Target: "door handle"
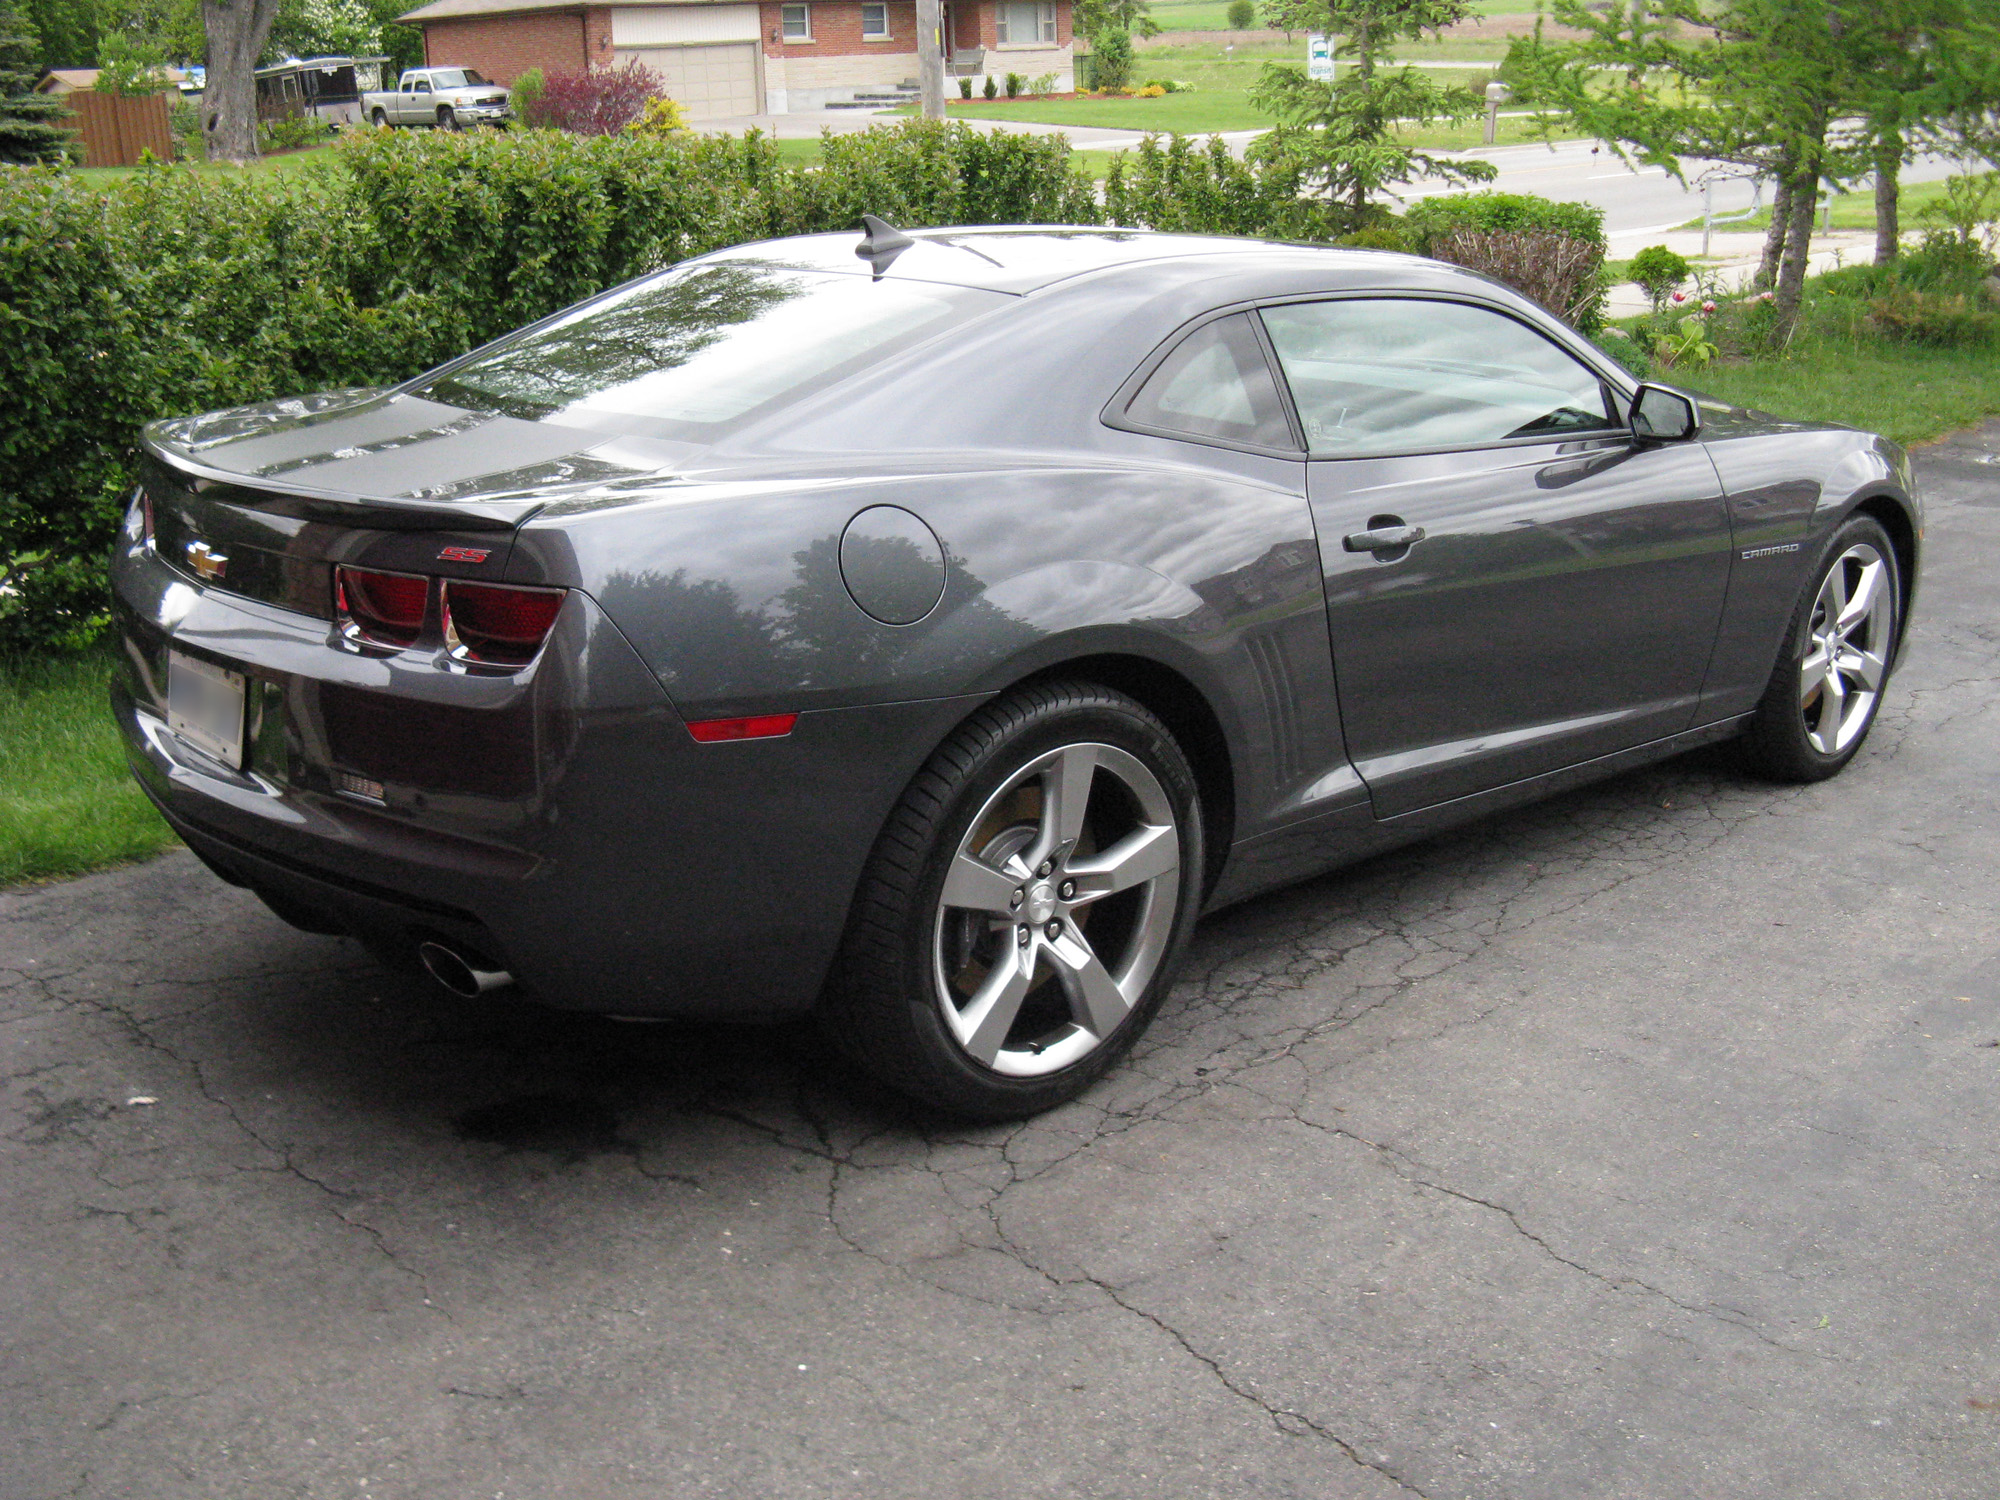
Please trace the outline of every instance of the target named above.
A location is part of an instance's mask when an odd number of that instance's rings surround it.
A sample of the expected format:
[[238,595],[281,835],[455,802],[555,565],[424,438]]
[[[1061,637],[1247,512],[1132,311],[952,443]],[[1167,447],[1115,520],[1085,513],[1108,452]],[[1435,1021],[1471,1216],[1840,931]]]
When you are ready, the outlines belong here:
[[1342,541],[1345,551],[1378,553],[1405,549],[1426,538],[1425,529],[1419,526],[1395,525],[1365,530],[1347,535]]

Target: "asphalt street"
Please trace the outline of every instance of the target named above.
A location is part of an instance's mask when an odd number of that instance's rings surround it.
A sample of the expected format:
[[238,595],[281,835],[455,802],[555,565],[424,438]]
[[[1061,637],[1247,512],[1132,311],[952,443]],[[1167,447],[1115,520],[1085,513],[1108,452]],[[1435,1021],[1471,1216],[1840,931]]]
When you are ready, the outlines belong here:
[[627,1025],[439,996],[374,967],[353,943],[295,933],[183,855],[0,899],[0,1494],[11,1500],[466,1497],[1314,1497],[1979,1499],[2000,1493],[2000,917],[2000,620],[2000,422],[1922,453],[1931,549],[1910,650],[1869,746],[1842,778],[1808,789],[1757,783],[1710,751],[1575,793],[1221,914],[1202,926],[1185,979],[1131,1062],[1080,1103],[1015,1128],[956,1128],[847,1083],[804,1033]]

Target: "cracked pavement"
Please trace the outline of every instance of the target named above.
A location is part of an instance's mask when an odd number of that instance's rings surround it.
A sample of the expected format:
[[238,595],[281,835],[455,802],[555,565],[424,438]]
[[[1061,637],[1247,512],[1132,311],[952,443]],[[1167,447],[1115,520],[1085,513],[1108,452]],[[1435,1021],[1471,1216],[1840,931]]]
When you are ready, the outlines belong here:
[[354,943],[297,933],[182,855],[0,899],[0,1496],[40,1497],[1020,1497],[1976,1497],[2000,1494],[2000,1104],[2000,618],[2000,421],[1920,453],[1932,534],[1915,632],[1868,748],[1843,777],[1816,788],[1769,787],[1707,751],[1504,816],[1220,914],[1200,929],[1182,982],[1131,1060],[1080,1103],[1011,1128],[949,1126],[841,1077],[803,1031],[639,1026],[443,996],[375,966]]

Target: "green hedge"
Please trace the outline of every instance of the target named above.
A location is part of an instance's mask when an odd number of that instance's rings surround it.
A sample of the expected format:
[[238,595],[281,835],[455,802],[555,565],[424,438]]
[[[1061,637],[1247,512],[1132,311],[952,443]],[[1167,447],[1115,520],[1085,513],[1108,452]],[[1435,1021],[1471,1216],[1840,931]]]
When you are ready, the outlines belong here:
[[1602,209],[1591,204],[1558,202],[1533,196],[1492,191],[1484,191],[1425,198],[1412,207],[1400,225],[1410,249],[1419,254],[1429,254],[1433,242],[1459,230],[1514,233],[1552,233],[1589,243],[1602,253],[1606,248]]

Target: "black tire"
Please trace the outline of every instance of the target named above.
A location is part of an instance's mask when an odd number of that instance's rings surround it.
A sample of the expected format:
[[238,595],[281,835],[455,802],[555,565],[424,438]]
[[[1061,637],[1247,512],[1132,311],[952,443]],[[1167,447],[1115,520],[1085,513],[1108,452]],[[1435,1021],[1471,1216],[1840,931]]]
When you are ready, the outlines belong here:
[[[1094,683],[1075,681],[1025,685],[979,710],[933,755],[891,815],[865,870],[839,963],[818,1017],[823,1034],[844,1054],[893,1089],[961,1116],[993,1121],[1028,1116],[1075,1098],[1131,1047],[1166,994],[1203,897],[1203,822],[1195,777],[1183,751],[1164,724],[1136,700]],[[1082,756],[1081,836],[1024,877],[995,873],[1003,885],[1022,877],[1034,895],[1017,916],[945,906],[945,876],[995,821],[1014,820],[1003,839],[1032,824],[1050,831],[1062,822],[1061,795],[1051,786]],[[1007,1023],[987,1033],[1001,1049],[991,1066],[974,1057],[954,1030],[973,1009],[946,968],[961,974],[982,962],[986,980],[1016,965],[1023,994]],[[1130,999],[1121,1023],[1086,1026],[1079,952],[1103,979],[1119,972]],[[1116,866],[1131,878],[1098,897],[1080,888]],[[1142,876],[1136,867],[1164,860],[1170,844],[1179,858],[1174,870]],[[1047,1057],[1051,1072],[1013,1077],[1005,1069]],[[1117,852],[1149,843],[1161,852],[1143,861]],[[968,944],[964,968],[946,956],[951,944]],[[1037,847],[1016,839],[1014,856],[1039,857]],[[1033,813],[1011,811],[1029,791]],[[1171,808],[1172,831],[1158,821],[1162,806]],[[1042,909],[1059,890],[1068,904]]]
[[385,110],[378,108],[371,113],[371,123],[374,128],[381,129],[390,126]]
[[454,132],[462,131],[462,127],[453,109],[448,106],[441,106],[437,113],[437,127],[442,130]]
[[[1899,647],[1903,592],[1896,552],[1886,530],[1870,516],[1856,515],[1838,527],[1823,548],[1790,621],[1770,681],[1740,745],[1745,762],[1756,773],[1784,783],[1812,783],[1838,774],[1860,750],[1874,721]],[[1834,673],[1816,673],[1812,664],[1826,660],[1819,650],[1828,633],[1823,598],[1836,567],[1850,579],[1871,560],[1880,561],[1879,610],[1868,620],[1865,650],[1855,655],[1875,677],[1874,687],[1868,690],[1862,676],[1841,672],[1838,680],[1859,694],[1833,731],[1827,725],[1829,699],[1824,687],[1814,699],[1809,674],[1831,679]],[[1850,627],[1854,639],[1861,639],[1860,627]]]

